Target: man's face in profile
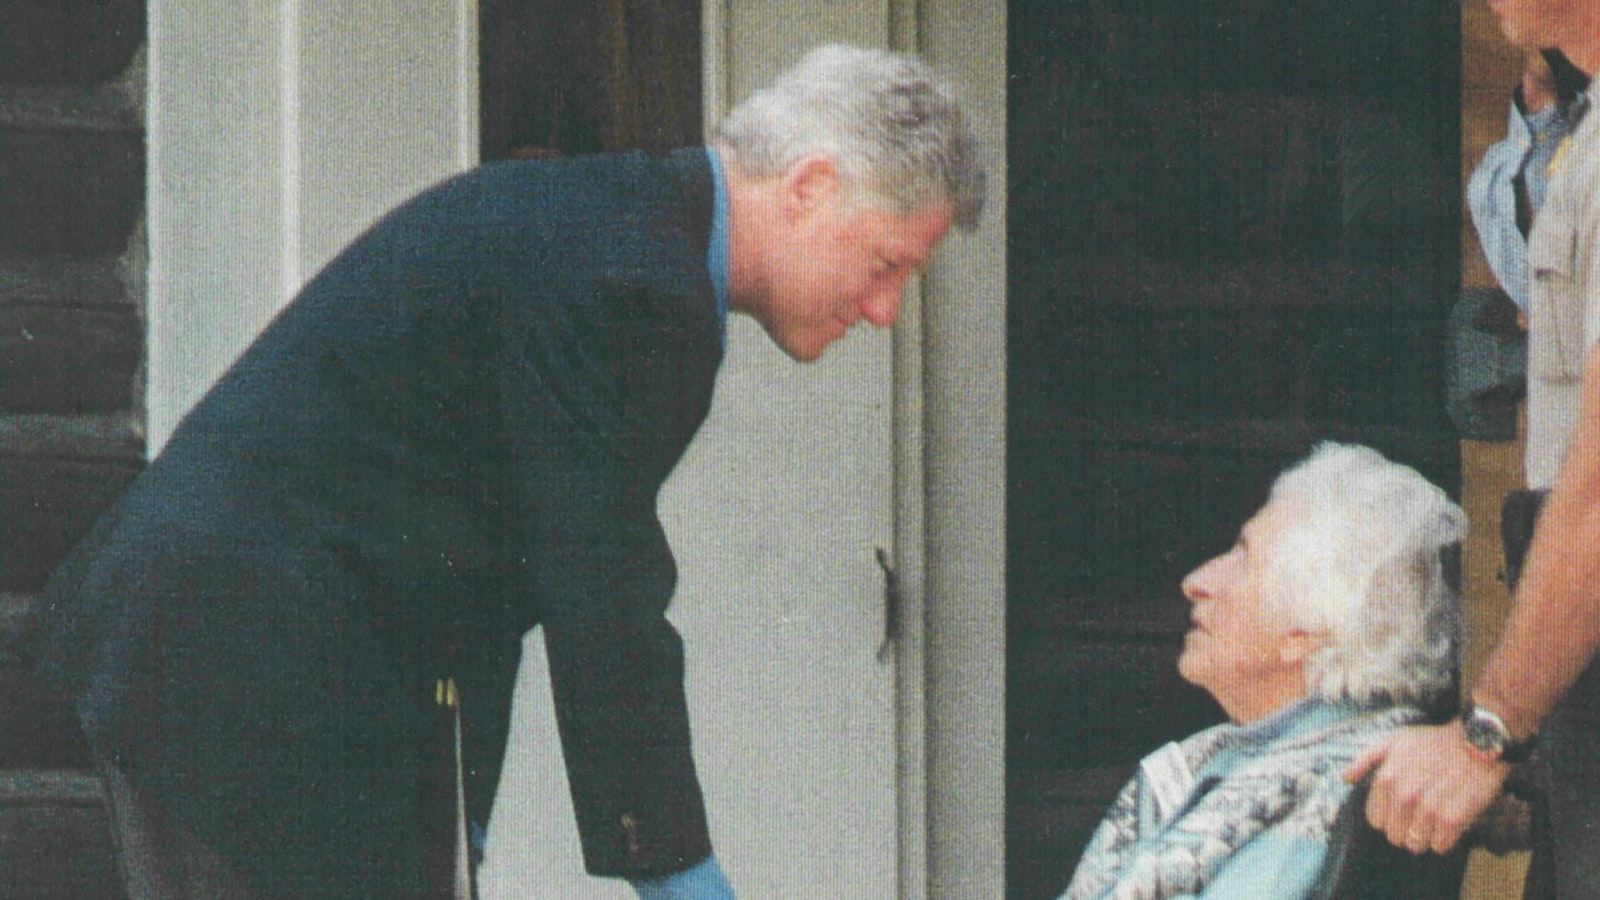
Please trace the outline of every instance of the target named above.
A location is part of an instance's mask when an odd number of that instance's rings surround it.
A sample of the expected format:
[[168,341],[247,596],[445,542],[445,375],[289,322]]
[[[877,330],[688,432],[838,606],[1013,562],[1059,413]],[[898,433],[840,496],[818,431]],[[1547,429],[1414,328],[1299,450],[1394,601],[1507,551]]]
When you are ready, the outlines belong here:
[[772,183],[770,220],[763,230],[747,289],[734,294],[734,308],[755,318],[778,347],[796,361],[811,362],[862,320],[878,328],[890,326],[897,316],[902,292],[909,278],[926,265],[933,251],[952,225],[952,212],[944,203],[905,215],[857,199],[845,185],[832,160],[816,157],[798,162]]

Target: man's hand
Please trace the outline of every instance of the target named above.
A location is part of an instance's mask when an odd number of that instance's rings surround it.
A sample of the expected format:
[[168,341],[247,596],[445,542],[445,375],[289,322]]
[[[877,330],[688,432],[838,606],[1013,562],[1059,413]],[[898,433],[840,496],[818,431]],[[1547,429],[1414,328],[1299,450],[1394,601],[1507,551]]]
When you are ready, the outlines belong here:
[[1363,755],[1343,775],[1345,781],[1355,783],[1374,771],[1366,806],[1367,821],[1396,845],[1417,854],[1428,851],[1443,853],[1451,849],[1484,809],[1495,799],[1511,770],[1511,765],[1486,760],[1474,754],[1456,722],[1443,725],[1405,728]]

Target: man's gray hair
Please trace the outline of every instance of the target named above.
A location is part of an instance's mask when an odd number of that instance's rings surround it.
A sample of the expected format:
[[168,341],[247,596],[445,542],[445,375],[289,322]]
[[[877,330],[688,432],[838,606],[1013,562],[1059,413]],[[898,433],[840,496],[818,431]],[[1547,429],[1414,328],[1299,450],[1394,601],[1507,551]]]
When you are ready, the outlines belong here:
[[715,139],[732,153],[742,171],[757,177],[776,177],[807,155],[827,155],[859,202],[885,207],[903,216],[948,203],[955,224],[967,230],[976,226],[984,203],[985,178],[974,135],[950,88],[918,57],[875,49],[830,45],[814,49],[793,67],[737,105],[722,122]]
[[1332,699],[1383,700],[1427,706],[1446,700],[1457,683],[1460,619],[1455,562],[1468,523],[1463,512],[1445,493],[1414,470],[1388,460],[1371,448],[1324,442],[1303,462],[1281,474],[1272,487],[1271,501],[1293,506],[1270,563],[1265,601],[1293,627],[1326,634],[1327,640],[1310,655],[1305,670],[1308,694]]

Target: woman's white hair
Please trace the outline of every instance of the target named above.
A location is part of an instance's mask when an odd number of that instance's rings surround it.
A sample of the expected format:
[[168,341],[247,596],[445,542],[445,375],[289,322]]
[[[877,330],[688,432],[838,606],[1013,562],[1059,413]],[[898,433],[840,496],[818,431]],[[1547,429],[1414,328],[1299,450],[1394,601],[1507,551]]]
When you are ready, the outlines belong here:
[[732,152],[740,168],[756,177],[775,177],[806,156],[825,155],[832,159],[858,203],[886,207],[903,216],[947,203],[958,227],[975,228],[985,199],[985,173],[979,161],[975,137],[949,87],[918,57],[875,49],[830,44],[811,51],[799,63],[735,106],[718,129],[717,142]]
[[1390,461],[1368,447],[1323,443],[1304,461],[1278,476],[1269,499],[1295,508],[1273,550],[1265,602],[1295,628],[1327,636],[1307,660],[1305,675],[1308,693],[1332,699],[1378,700],[1425,705],[1441,702],[1456,685],[1460,623],[1458,593],[1445,561],[1454,557],[1468,526],[1464,513],[1441,490],[1411,468]]

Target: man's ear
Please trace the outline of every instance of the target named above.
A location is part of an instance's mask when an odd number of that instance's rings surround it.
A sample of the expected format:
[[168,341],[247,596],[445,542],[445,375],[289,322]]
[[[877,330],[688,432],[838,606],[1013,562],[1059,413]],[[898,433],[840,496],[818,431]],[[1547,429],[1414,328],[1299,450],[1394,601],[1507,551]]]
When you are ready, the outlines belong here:
[[833,196],[840,188],[838,169],[832,158],[822,155],[811,155],[798,160],[786,170],[780,180],[780,195],[784,211],[793,214],[809,211],[821,205]]

